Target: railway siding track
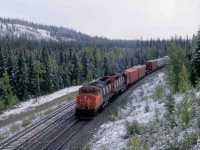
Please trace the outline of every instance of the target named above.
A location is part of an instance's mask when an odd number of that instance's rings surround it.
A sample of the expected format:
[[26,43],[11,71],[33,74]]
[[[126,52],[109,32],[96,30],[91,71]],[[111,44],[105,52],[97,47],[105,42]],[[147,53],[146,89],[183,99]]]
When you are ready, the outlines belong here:
[[55,122],[62,117],[59,116],[66,116],[66,113],[68,113],[72,114],[71,111],[74,110],[75,104],[74,100],[73,102],[67,104],[55,110],[50,114],[41,120],[37,122],[36,123],[29,126],[21,131],[18,132],[11,137],[6,139],[0,143],[0,149],[16,149],[14,148],[19,147],[24,144],[21,144],[27,142],[27,140],[34,138],[36,134],[37,134],[43,130],[45,130],[45,128],[50,128],[47,126],[52,126],[53,122]]
[[58,150],[62,148],[78,131],[90,121],[80,121],[77,119],[75,119],[68,127],[67,125],[66,129],[61,132],[52,140],[44,147],[43,146],[42,150],[52,150],[50,149]]

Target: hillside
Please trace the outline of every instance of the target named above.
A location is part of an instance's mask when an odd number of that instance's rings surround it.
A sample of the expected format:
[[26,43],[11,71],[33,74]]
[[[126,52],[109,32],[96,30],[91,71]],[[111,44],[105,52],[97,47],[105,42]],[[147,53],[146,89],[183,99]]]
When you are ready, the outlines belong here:
[[25,36],[29,39],[35,39],[39,40],[43,39],[48,40],[53,40],[57,41],[61,40],[66,41],[73,41],[71,40],[77,41],[79,40],[84,41],[84,39],[89,38],[93,38],[89,36],[73,30],[62,27],[51,26],[39,24],[34,23],[17,19],[10,19],[0,18],[0,35],[3,36],[7,35],[16,37]]

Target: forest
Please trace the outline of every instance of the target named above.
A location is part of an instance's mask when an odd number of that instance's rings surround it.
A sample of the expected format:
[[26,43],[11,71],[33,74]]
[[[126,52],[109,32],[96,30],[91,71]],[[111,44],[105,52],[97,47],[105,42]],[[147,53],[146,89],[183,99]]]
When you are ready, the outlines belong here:
[[[199,50],[195,50],[196,45],[200,46],[200,34],[194,36],[192,40],[187,38],[177,37],[175,36],[168,40],[163,39],[135,40],[112,40],[100,37],[91,37],[76,31],[60,27],[41,25],[19,20],[0,18],[0,26],[8,24],[14,25],[15,24],[21,24],[35,28],[41,28],[49,31],[52,35],[56,37],[57,41],[53,40],[43,40],[31,39],[26,35],[17,37],[9,33],[3,36],[0,36],[0,110],[3,110],[11,108],[20,101],[25,101],[31,98],[36,98],[42,95],[45,95],[69,86],[87,83],[100,77],[116,73],[134,65],[140,64],[144,64],[147,60],[161,57],[168,55],[170,46],[174,45],[180,49],[187,53],[188,61],[192,62],[193,66],[187,66],[195,76],[191,79],[195,85],[197,78],[200,74],[198,68],[193,67],[199,65],[195,58],[197,52],[199,58]],[[62,37],[67,37],[74,40],[68,41],[62,40]],[[8,26],[10,32],[16,31],[15,26],[12,29]]]

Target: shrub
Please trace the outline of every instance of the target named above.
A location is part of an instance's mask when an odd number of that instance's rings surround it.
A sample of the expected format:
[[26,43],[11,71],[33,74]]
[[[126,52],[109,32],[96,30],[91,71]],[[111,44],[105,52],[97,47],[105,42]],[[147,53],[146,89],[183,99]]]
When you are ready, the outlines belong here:
[[162,99],[164,94],[164,90],[163,85],[159,84],[161,85],[156,86],[155,89],[155,90],[153,94],[153,98],[157,101],[157,100],[161,100]]
[[140,134],[141,130],[140,124],[136,121],[131,122],[133,123],[126,122],[126,127],[127,135],[128,137],[133,136],[137,134]]
[[2,102],[0,98],[0,112],[2,112],[4,110],[5,106],[3,102],[3,100]]
[[35,117],[35,115],[31,115],[31,116],[24,120],[22,120],[22,126],[24,127],[29,125]]
[[20,128],[20,126],[16,124],[13,124],[10,128],[11,133],[12,133],[16,131]]

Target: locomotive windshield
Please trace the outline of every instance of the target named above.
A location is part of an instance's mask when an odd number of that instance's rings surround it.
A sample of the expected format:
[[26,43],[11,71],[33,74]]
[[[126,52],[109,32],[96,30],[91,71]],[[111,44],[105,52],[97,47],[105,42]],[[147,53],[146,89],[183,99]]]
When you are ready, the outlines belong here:
[[91,94],[96,95],[97,94],[97,90],[94,88],[88,88],[84,87],[86,88],[81,88],[79,92],[81,94]]

